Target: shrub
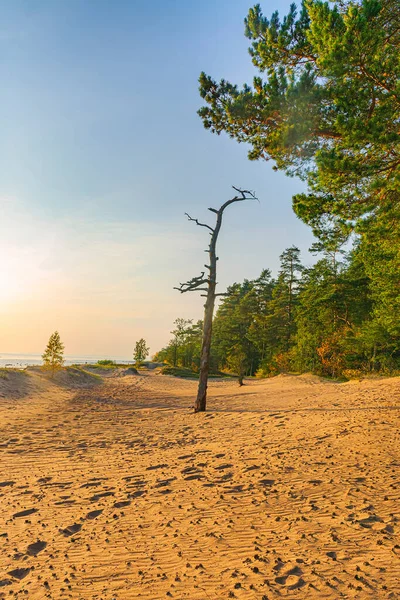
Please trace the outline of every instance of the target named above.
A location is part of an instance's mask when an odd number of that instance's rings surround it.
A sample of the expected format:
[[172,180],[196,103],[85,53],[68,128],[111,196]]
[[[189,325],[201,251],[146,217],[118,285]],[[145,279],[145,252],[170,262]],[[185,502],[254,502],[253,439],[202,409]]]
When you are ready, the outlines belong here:
[[198,373],[195,373],[195,372],[188,368],[182,367],[174,367],[169,365],[165,365],[167,366],[162,367],[161,372],[162,374],[167,375],[171,375],[176,377],[191,378],[198,378]]
[[7,368],[0,368],[0,379],[4,379],[4,380],[8,379],[8,372]]

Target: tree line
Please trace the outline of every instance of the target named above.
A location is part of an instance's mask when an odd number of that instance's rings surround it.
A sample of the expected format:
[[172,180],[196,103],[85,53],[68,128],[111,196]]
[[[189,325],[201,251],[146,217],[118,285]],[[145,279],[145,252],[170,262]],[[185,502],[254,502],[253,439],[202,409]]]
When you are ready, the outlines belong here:
[[[246,375],[271,376],[284,372],[309,372],[328,377],[352,377],[370,373],[394,374],[400,370],[400,334],[397,315],[393,312],[386,313],[384,307],[390,291],[384,288],[377,289],[366,268],[362,245],[359,240],[350,251],[344,251],[342,239],[328,250],[317,242],[310,250],[320,253],[317,262],[309,268],[302,264],[299,248],[294,246],[285,250],[280,257],[280,269],[275,279],[268,269],[263,270],[259,277],[229,286],[219,305],[214,319],[210,363],[211,372],[228,371],[237,374],[241,383]],[[199,371],[202,333],[202,322],[177,318],[170,343],[155,355],[154,360]]]

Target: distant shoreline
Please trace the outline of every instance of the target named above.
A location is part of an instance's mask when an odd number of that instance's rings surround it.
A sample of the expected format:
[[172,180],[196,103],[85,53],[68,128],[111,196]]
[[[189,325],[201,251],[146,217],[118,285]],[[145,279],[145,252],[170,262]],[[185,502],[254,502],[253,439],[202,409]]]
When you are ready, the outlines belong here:
[[[36,354],[0,353],[0,368],[4,368],[8,367],[13,368],[24,368],[30,366],[34,366],[41,365],[43,361],[41,354]],[[122,359],[118,357],[111,356],[65,355],[65,366],[69,366],[75,364],[95,364],[100,360],[108,358],[122,364],[128,364],[132,363],[132,359]]]

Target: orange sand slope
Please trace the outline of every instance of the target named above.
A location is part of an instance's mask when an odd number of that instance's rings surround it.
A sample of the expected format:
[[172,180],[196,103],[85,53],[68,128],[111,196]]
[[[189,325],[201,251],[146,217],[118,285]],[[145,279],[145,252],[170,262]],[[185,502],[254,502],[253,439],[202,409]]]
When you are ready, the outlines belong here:
[[11,380],[0,380],[1,455],[0,472],[0,598],[115,600],[168,598],[198,600],[226,598],[269,600],[276,598],[400,598],[400,470],[399,427],[400,391],[398,379],[339,384],[324,382],[309,376],[281,376],[272,380],[252,381],[242,388],[232,381],[211,381],[209,413],[195,415],[190,411],[197,384],[150,373],[79,383],[72,389],[63,381],[54,385],[33,371],[25,377],[18,394]]

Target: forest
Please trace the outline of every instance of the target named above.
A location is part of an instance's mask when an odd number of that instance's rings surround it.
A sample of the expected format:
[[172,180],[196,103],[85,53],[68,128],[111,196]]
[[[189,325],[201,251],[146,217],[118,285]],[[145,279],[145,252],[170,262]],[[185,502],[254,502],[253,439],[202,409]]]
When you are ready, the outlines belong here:
[[[270,376],[283,372],[312,372],[323,376],[351,378],[370,373],[400,374],[400,169],[399,144],[400,103],[400,6],[397,0],[363,0],[359,2],[327,2],[308,0],[298,10],[294,4],[282,20],[276,11],[269,19],[263,15],[260,5],[251,8],[245,21],[245,33],[250,41],[250,57],[260,74],[250,83],[240,87],[223,79],[219,82],[203,72],[200,76],[200,93],[204,103],[198,112],[205,128],[216,134],[224,133],[238,142],[250,145],[249,160],[273,161],[275,169],[306,182],[308,191],[293,196],[293,208],[297,216],[312,229],[316,240],[311,249],[318,259],[312,267],[303,265],[299,250],[295,245],[282,251],[279,274],[273,279],[267,267],[257,279],[230,285],[214,316],[210,366],[213,372],[228,370],[241,378],[246,375]],[[169,345],[157,353],[155,358],[176,366],[199,370],[202,323],[177,318]]]

